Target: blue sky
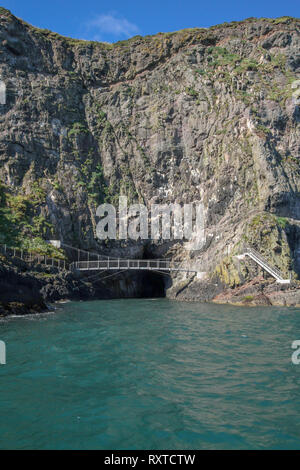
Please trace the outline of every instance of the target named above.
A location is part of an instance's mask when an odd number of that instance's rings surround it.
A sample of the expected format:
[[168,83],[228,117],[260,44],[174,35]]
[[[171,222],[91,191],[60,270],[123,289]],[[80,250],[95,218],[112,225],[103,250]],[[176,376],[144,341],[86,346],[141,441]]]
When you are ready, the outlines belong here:
[[238,20],[253,16],[257,17],[300,16],[300,0],[254,0],[250,1],[236,0],[221,1],[217,0],[204,1],[200,0],[112,0],[108,1],[96,0],[7,0],[0,0],[0,5],[11,10],[13,14],[36,26],[54,31],[66,36],[77,38],[113,42],[131,37],[137,34],[144,35],[172,31],[192,27],[206,27],[227,21]]

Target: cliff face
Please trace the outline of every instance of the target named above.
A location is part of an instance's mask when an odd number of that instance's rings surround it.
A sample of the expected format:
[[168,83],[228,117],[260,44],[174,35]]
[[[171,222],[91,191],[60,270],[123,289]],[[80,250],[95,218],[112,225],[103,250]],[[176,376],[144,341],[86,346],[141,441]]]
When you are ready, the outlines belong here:
[[[0,76],[7,86],[7,103],[0,106],[0,174],[2,185],[0,192],[2,242],[34,243],[33,239],[59,238],[66,243],[86,249],[98,249],[123,256],[170,256],[174,259],[197,261],[210,278],[229,286],[239,285],[257,273],[256,267],[241,264],[233,257],[245,242],[257,248],[286,273],[290,270],[300,273],[300,220],[299,121],[300,59],[299,20],[291,18],[267,19],[250,19],[205,29],[193,29],[147,37],[137,37],[111,45],[65,38],[49,31],[33,28],[1,8],[0,15]],[[188,252],[184,242],[139,242],[99,244],[95,238],[95,209],[101,201],[115,202],[120,194],[127,195],[131,202],[159,203],[203,201],[205,209],[206,245],[200,252]],[[173,297],[185,287],[184,277],[174,278]]]

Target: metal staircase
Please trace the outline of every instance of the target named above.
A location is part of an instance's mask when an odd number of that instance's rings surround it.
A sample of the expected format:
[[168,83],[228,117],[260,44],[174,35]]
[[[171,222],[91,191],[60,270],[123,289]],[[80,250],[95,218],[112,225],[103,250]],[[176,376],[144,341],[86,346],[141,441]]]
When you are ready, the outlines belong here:
[[283,275],[280,270],[275,267],[271,266],[267,260],[258,252],[251,247],[247,246],[246,248],[245,246],[245,252],[238,258],[242,258],[246,256],[250,257],[255,262],[277,280],[275,281],[282,284],[288,284],[290,283],[290,279],[285,279]]

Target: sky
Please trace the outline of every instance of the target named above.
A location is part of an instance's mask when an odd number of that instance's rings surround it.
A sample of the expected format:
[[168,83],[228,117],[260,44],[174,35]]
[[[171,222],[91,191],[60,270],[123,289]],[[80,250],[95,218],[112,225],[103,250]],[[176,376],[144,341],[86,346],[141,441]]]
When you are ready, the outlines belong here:
[[137,35],[144,35],[175,31],[186,28],[197,27],[206,27],[225,22],[236,21],[251,17],[259,17],[300,16],[300,0],[230,0],[226,1],[216,0],[120,0],[103,1],[99,0],[10,0],[0,0],[0,5],[8,9],[16,16],[35,26],[53,31],[65,36],[81,39],[115,42]]

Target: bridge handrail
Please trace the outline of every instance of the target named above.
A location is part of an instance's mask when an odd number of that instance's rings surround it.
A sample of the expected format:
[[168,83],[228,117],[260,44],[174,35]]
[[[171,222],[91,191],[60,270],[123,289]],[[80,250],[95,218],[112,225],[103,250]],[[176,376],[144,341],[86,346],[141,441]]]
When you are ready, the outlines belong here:
[[76,268],[97,266],[102,267],[117,267],[121,265],[124,267],[128,266],[129,267],[163,267],[165,268],[170,266],[170,260],[162,260],[152,259],[148,260],[138,259],[128,259],[120,258],[118,259],[95,260],[83,261],[76,261],[70,264],[72,267]]
[[75,261],[70,264],[67,260],[40,255],[20,248],[0,244],[0,249],[4,254],[19,258],[27,262],[33,263],[34,262],[48,266],[56,267],[59,269],[81,270],[96,269],[133,269],[152,270],[174,271],[197,272],[197,270],[194,266],[185,267],[179,262],[175,262],[168,258],[162,259],[137,259],[115,258],[100,259],[100,254],[98,259],[81,261]]
[[177,262],[173,262],[167,259],[130,259],[118,258],[120,259],[115,259],[78,261],[74,261],[70,266],[70,270],[108,269],[146,269],[169,270],[169,271],[173,270],[193,272],[197,272],[197,269],[191,266],[190,269],[186,269],[182,264]]

